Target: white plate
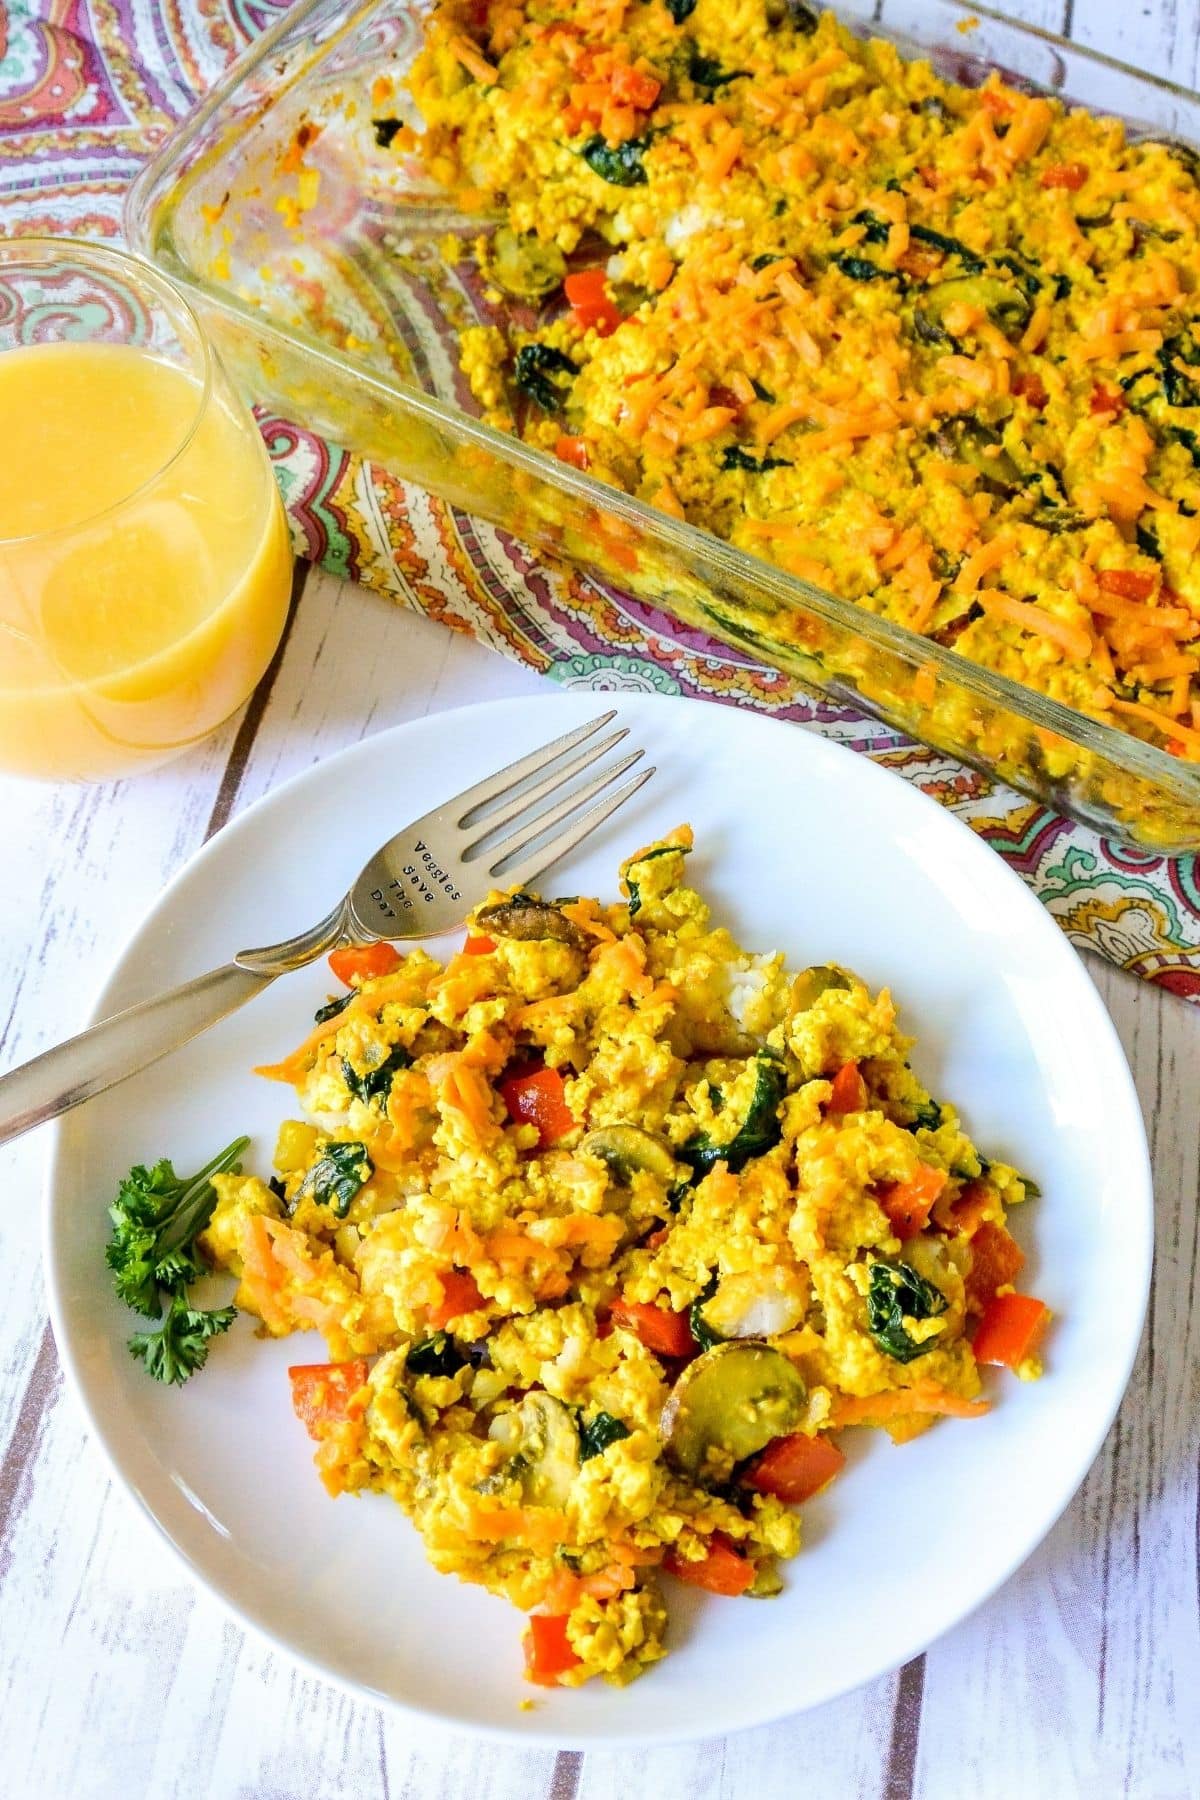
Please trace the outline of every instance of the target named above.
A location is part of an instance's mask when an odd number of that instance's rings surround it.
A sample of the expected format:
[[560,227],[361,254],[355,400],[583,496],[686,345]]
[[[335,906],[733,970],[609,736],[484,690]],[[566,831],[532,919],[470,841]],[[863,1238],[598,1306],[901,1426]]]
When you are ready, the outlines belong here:
[[[114,1299],[104,1265],[105,1204],[129,1164],[167,1154],[186,1171],[242,1130],[253,1135],[250,1164],[265,1172],[289,1093],[248,1073],[298,1042],[330,984],[324,965],[291,976],[186,1050],[68,1117],[61,1130],[48,1210],[46,1253],[53,1325],[67,1372],[115,1472],[201,1582],[243,1621],[322,1675],[430,1720],[523,1741],[579,1746],[709,1736],[775,1719],[828,1700],[907,1660],[990,1595],[1037,1546],[1076,1490],[1105,1436],[1126,1385],[1142,1324],[1151,1260],[1151,1190],[1143,1126],[1120,1044],[1087,974],[1051,918],[1000,859],[930,799],[867,761],[794,727],[690,701],[620,696],[619,713],[660,771],[645,791],[549,881],[549,889],[615,895],[615,867],[624,852],[686,818],[697,830],[691,876],[750,948],[782,947],[795,965],[838,960],[894,991],[931,1090],[953,1098],[978,1144],[1036,1176],[1045,1195],[1014,1215],[1029,1260],[1024,1283],[1055,1310],[1042,1383],[988,1374],[995,1409],[981,1421],[945,1422],[903,1449],[876,1433],[849,1432],[850,1466],[829,1492],[805,1509],[806,1548],[786,1570],[783,1597],[751,1606],[670,1586],[670,1656],[632,1687],[542,1693],[521,1683],[520,1617],[504,1602],[431,1571],[402,1512],[382,1496],[328,1500],[311,1465],[311,1445],[291,1414],[285,1365],[315,1355],[316,1340],[259,1343],[243,1318],[183,1391],[153,1386],[123,1348],[132,1321]],[[347,750],[261,801],[211,842],[171,885],[125,951],[98,1005],[107,1012],[313,921],[397,825],[599,710],[595,694],[483,705],[405,725]]]

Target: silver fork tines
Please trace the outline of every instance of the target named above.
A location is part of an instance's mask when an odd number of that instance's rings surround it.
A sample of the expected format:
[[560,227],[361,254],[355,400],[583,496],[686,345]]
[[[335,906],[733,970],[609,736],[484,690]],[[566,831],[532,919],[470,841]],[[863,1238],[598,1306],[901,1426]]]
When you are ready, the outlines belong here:
[[[657,770],[653,765],[643,771],[586,814],[551,843],[540,847],[524,862],[513,864],[507,858],[490,871],[507,885],[524,885],[532,882],[556,861],[566,855],[648,782]],[[605,780],[610,780],[636,759],[631,757]],[[575,810],[576,801],[569,810]]]
[[628,736],[628,728],[623,728],[590,745],[568,763],[531,785],[532,777],[527,777],[518,784],[519,791],[505,804],[500,804],[500,796],[488,806],[476,806],[459,821],[460,826],[468,828],[482,823],[485,829],[465,854],[471,860],[479,854],[488,837],[527,811],[534,804],[559,788],[576,774],[584,771]]
[[624,727],[601,739],[595,737],[617,714],[612,710],[508,765],[397,833],[371,857],[344,898],[320,923],[284,942],[238,953],[234,960],[173,990],[103,1020],[89,1030],[0,1077],[0,1144],[104,1091],[183,1044],[249,1000],[280,975],[309,964],[349,936],[382,939],[432,938],[460,926],[497,880],[507,886],[526,886],[576,847],[649,781],[653,767],[621,781],[644,753],[639,749],[579,780],[629,735]]
[[[576,812],[642,759],[644,752],[638,749],[576,788],[572,788],[555,804],[527,820],[522,816],[523,829],[506,837],[486,851],[492,859],[488,872],[495,877],[504,865],[513,862],[518,855],[540,841],[556,825]],[[467,860],[474,860],[474,856],[468,851]]]
[[[644,771],[602,799],[644,754],[640,749],[580,780],[594,764],[628,735],[624,729],[593,742],[597,733],[616,716],[613,710],[520,759],[416,822],[382,848],[362,872],[349,897],[349,925],[367,937],[433,936],[461,922],[463,910],[483,897],[492,879],[514,885],[530,882],[582,840],[640,788],[653,771]],[[578,816],[593,800],[599,803]]]
[[555,761],[616,718],[616,709],[611,709],[599,717],[508,765],[461,794],[443,810],[447,811],[467,801],[468,806],[457,819],[458,828],[466,828],[476,823],[488,807],[519,792],[520,784],[547,771]]

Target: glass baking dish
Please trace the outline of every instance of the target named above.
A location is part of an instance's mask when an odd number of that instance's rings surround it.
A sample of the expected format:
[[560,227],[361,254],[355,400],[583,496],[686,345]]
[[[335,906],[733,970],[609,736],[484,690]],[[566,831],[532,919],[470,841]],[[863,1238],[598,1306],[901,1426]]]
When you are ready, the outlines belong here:
[[[132,187],[127,208],[128,238],[190,293],[245,394],[519,537],[528,544],[794,675],[811,688],[856,705],[1107,833],[1148,851],[1177,853],[1200,849],[1200,767],[1097,721],[674,519],[480,422],[457,363],[456,336],[465,325],[495,318],[469,250],[482,221],[457,211],[411,159],[398,158],[376,143],[371,88],[381,75],[399,77],[419,49],[428,0],[299,0],[167,142]],[[1124,118],[1135,128],[1200,144],[1200,98],[1061,40],[950,0],[847,0],[833,9],[853,29],[888,38],[959,82],[976,85],[995,67],[1009,80]],[[412,104],[398,94],[382,109],[392,115]]]

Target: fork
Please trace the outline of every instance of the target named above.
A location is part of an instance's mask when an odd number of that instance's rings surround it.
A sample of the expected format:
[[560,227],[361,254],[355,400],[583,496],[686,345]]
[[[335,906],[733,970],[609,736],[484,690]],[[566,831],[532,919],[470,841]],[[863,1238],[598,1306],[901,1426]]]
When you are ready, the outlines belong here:
[[238,952],[232,961],[156,997],[123,1010],[0,1077],[0,1143],[4,1143],[108,1089],[186,1043],[260,993],[280,976],[308,965],[340,943],[434,937],[458,927],[493,885],[525,886],[575,848],[651,778],[655,768],[644,769],[618,787],[612,787],[644,754],[639,748],[582,781],[576,780],[629,735],[624,727],[596,741],[596,734],[617,715],[613,709],[490,775],[398,832],[369,859],[347,893],[316,926],[280,943]]

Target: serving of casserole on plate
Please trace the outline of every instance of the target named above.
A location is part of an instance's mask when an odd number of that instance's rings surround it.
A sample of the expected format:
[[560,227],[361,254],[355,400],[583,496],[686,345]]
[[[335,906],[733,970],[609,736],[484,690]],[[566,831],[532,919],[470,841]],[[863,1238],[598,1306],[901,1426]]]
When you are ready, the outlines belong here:
[[[782,955],[743,950],[685,879],[693,832],[683,826],[624,859],[619,901],[498,893],[469,919],[465,942],[444,961],[378,943],[337,950],[330,961],[340,984],[295,1052],[258,1073],[293,1086],[304,1116],[281,1123],[271,1184],[250,1170],[216,1174],[200,1252],[239,1281],[234,1301],[307,1359],[290,1369],[293,1403],[319,1445],[315,1460],[330,1494],[387,1493],[411,1516],[434,1567],[507,1598],[526,1614],[526,1673],[535,1684],[577,1686],[598,1673],[622,1685],[663,1657],[672,1579],[727,1597],[773,1598],[802,1539],[796,1511],[842,1471],[846,1428],[876,1425],[904,1444],[941,1418],[975,1419],[988,1411],[979,1368],[993,1363],[1036,1378],[1047,1308],[1013,1286],[1025,1260],[1004,1219],[1035,1185],[976,1150],[948,1101],[935,1101],[913,1072],[891,995],[830,964],[789,972]],[[308,1361],[301,1332],[321,1335],[329,1361]]]
[[[621,714],[657,765],[654,801],[640,794],[526,903],[494,895],[470,932],[404,953],[360,947],[276,983],[247,1009],[62,1122],[46,1220],[46,1271],[57,1344],[98,1444],[196,1580],[281,1648],[333,1679],[448,1724],[564,1744],[710,1735],[818,1704],[904,1661],[986,1598],[1039,1543],[1084,1476],[1117,1408],[1139,1337],[1149,1274],[1151,1211],[1144,1134],[1118,1042],[1078,957],[1020,878],[930,798],[824,739],[736,711],[656,697],[622,697]],[[97,1008],[111,1011],[312,913],[316,887],[337,892],[396,821],[396,768],[408,770],[408,806],[439,804],[495,767],[497,741],[516,755],[592,715],[582,696],[501,703],[412,723],[327,760],[256,805],[203,849],[138,930]],[[158,1320],[138,1317],[142,1198],[210,1158],[233,1134],[243,1173],[223,1175],[204,1246],[222,1273]],[[146,1376],[196,1362],[205,1367],[180,1388]],[[692,853],[673,820],[698,823]]]

